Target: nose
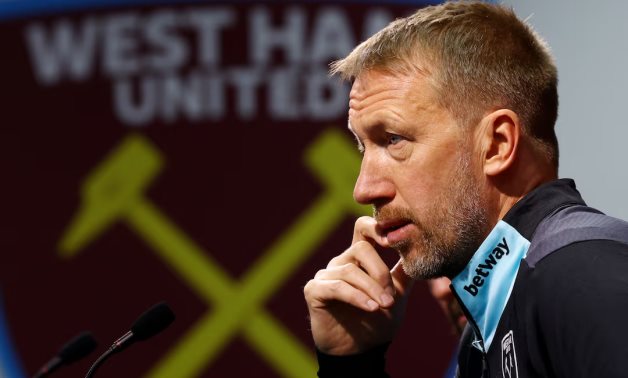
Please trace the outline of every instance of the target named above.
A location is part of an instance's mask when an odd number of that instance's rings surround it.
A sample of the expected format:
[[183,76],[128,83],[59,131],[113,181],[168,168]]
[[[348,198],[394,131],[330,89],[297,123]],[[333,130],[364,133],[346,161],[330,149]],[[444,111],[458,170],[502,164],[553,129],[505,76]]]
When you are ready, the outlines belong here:
[[395,197],[395,188],[390,176],[386,169],[386,167],[379,162],[376,156],[372,156],[365,153],[362,161],[359,175],[355,185],[353,194],[355,201],[361,204],[380,204],[389,202]]

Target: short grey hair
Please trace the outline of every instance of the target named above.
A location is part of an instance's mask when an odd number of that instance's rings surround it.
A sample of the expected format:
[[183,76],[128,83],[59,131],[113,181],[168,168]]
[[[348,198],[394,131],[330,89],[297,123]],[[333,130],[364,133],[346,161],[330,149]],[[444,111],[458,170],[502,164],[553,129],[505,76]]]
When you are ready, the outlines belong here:
[[338,74],[350,81],[366,70],[376,69],[398,74],[414,74],[421,72],[427,75],[435,88],[443,105],[464,125],[475,124],[489,111],[501,108],[511,109],[520,117],[524,135],[529,136],[533,146],[543,154],[554,167],[558,168],[558,144],[554,129],[558,113],[557,70],[548,45],[528,24],[517,17],[512,9],[503,6],[474,1],[457,1],[423,8],[408,17],[395,20],[386,27],[359,45],[345,58],[332,63],[330,74]]

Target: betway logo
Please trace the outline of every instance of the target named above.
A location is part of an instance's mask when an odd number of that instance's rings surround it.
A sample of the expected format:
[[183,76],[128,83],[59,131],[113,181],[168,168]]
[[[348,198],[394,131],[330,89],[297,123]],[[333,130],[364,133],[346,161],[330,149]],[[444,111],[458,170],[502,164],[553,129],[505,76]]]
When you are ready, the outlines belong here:
[[477,295],[480,288],[484,285],[486,276],[487,278],[503,256],[509,254],[509,247],[505,238],[502,238],[502,242],[497,245],[485,260],[483,264],[479,264],[475,270],[476,274],[472,279],[472,283],[467,286],[464,286],[464,290],[468,292],[473,296]]

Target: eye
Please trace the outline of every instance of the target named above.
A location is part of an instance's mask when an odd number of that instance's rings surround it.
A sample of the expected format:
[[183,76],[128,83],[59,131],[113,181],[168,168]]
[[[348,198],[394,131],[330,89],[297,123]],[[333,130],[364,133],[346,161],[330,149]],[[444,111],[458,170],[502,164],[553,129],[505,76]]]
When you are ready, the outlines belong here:
[[388,144],[391,145],[395,145],[404,140],[404,138],[398,135],[394,134],[388,134],[387,139],[388,137]]

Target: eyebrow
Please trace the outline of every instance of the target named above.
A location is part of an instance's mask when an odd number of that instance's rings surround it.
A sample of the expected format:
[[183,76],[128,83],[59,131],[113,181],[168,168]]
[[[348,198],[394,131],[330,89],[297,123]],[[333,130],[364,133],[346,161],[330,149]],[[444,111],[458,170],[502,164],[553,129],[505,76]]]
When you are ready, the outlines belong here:
[[348,128],[354,136],[355,140],[356,140],[358,149],[360,153],[364,153],[364,146],[362,142],[359,137],[353,129],[349,120],[347,122],[347,126]]

